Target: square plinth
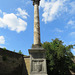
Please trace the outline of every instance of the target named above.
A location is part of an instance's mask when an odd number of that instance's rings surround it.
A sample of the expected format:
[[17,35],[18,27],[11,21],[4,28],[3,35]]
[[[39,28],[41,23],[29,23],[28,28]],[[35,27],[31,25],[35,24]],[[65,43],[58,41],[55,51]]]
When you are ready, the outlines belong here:
[[47,75],[46,61],[45,54],[46,50],[43,48],[31,48],[33,49],[29,49],[30,59],[30,75]]

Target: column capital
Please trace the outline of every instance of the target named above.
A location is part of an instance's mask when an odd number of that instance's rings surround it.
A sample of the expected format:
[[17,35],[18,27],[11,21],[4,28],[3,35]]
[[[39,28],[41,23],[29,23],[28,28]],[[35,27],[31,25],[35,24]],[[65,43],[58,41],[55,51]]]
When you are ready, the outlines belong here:
[[31,0],[33,1],[33,5],[38,4],[39,7],[40,0]]

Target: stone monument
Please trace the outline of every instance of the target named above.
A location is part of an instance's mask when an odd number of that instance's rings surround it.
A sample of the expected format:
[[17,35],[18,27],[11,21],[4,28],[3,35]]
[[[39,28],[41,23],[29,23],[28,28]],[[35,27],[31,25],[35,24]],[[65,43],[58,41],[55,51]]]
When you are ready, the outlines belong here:
[[45,49],[41,47],[40,36],[40,29],[39,16],[39,6],[40,0],[31,0],[33,1],[34,9],[34,43],[32,47],[32,49],[29,49],[30,59],[30,75],[47,75],[46,61],[45,54],[46,50]]

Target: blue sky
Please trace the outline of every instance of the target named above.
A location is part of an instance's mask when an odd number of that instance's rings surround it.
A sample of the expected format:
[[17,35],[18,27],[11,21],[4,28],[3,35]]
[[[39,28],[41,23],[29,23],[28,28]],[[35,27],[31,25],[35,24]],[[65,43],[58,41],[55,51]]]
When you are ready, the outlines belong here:
[[[30,50],[33,43],[33,27],[34,23],[33,25],[34,19],[34,8],[32,4],[32,1],[30,0],[0,0],[0,47],[5,47],[9,50],[13,51],[14,49],[17,53],[20,49],[21,50],[23,54],[28,55],[29,55],[28,50],[29,48]],[[46,41],[50,42],[52,38],[53,39],[58,38],[64,42],[64,44],[68,45],[73,44],[75,44],[75,0],[41,0],[39,8],[40,16],[39,14],[40,18],[41,40],[42,43]],[[75,56],[75,49],[72,50],[72,51]]]

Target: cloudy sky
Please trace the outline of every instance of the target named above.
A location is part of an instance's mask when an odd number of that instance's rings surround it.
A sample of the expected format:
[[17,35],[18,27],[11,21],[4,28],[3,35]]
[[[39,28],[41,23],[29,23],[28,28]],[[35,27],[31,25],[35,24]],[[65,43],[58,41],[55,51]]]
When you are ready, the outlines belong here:
[[[34,23],[33,25],[34,19],[34,8],[32,4],[32,1],[30,0],[0,0],[0,47],[5,47],[9,50],[13,51],[14,49],[17,53],[20,49],[23,53],[23,54],[28,55],[28,49],[31,49],[31,45],[33,44],[33,27]],[[64,44],[68,45],[73,44],[75,44],[75,0],[41,0],[39,8],[40,9],[39,13],[40,11],[40,18],[41,40],[42,43],[46,41],[50,42],[52,38],[53,39],[58,38],[64,42]],[[75,49],[72,50],[72,51],[75,56]]]

